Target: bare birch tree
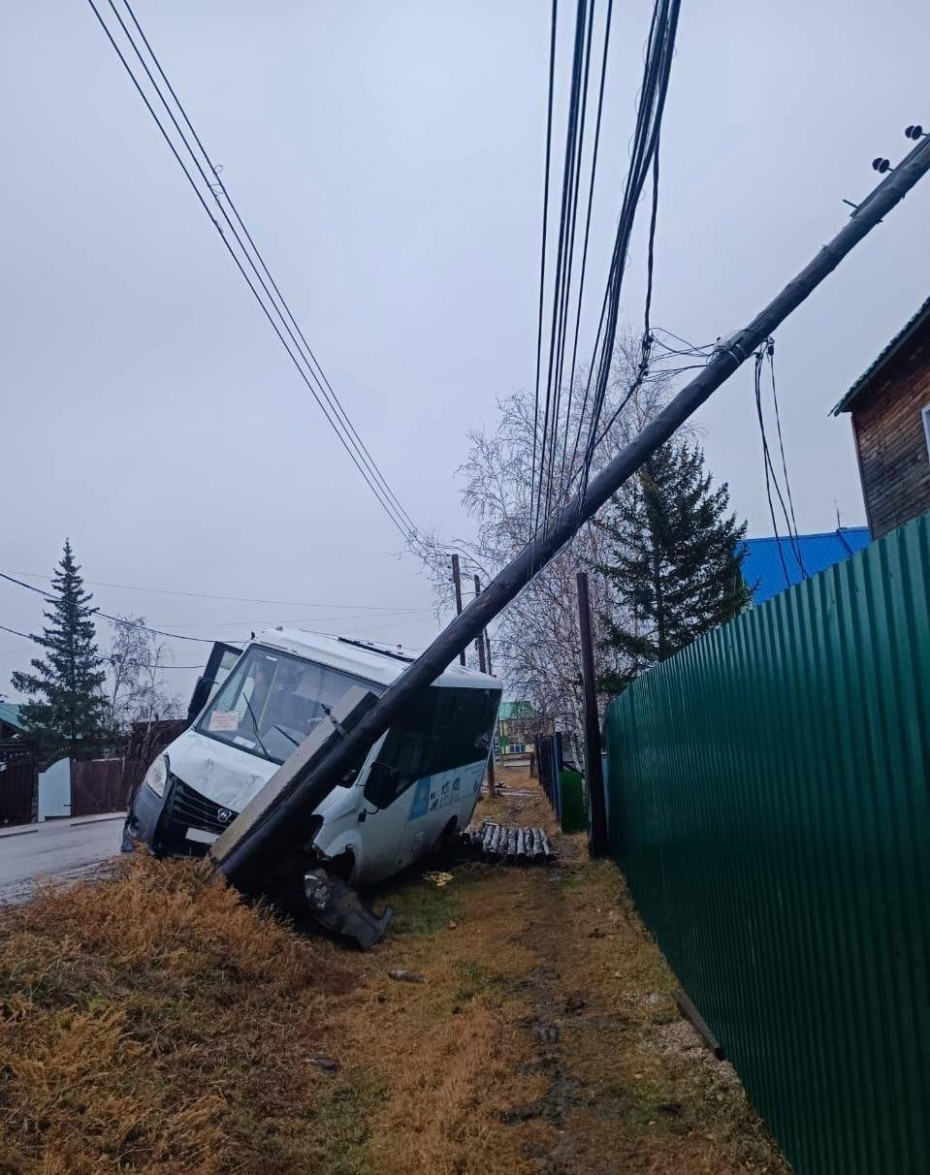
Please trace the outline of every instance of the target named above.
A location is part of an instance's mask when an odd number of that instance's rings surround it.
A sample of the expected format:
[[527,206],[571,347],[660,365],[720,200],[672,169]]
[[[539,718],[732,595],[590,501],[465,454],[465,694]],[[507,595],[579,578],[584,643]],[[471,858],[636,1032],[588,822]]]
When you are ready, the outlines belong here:
[[168,646],[154,633],[142,627],[145,623],[144,617],[129,615],[117,618],[111,647],[106,659],[109,676],[111,709],[114,722],[120,731],[128,731],[135,722],[150,722],[181,716],[181,707],[178,698],[171,693],[163,676],[171,656]]
[[[499,417],[493,429],[472,432],[469,455],[459,471],[464,483],[462,501],[472,524],[472,535],[443,541],[433,534],[420,550],[435,589],[438,611],[447,615],[454,605],[449,556],[454,549],[462,558],[466,601],[474,571],[486,585],[529,541],[534,513],[534,398],[529,392],[517,392],[499,402]],[[533,580],[496,621],[491,634],[495,671],[504,677],[507,696],[532,701],[538,713],[551,718],[564,733],[577,738],[582,728],[580,646],[577,623],[576,572],[605,562],[604,533],[596,526],[584,525],[573,540]],[[629,401],[611,422],[594,456],[592,475],[611,459],[658,409],[666,384],[661,378],[635,386],[639,355],[638,343],[619,347],[599,427],[604,429],[628,394]],[[558,423],[551,504],[553,510],[568,500],[580,483],[578,475],[580,454],[571,462],[576,434],[582,450],[590,425],[590,402],[586,402],[583,380],[578,384]],[[593,616],[609,611],[608,587],[598,575],[591,582]],[[617,656],[597,647],[598,673],[625,668],[606,662]],[[541,438],[537,430],[535,466],[538,478]]]

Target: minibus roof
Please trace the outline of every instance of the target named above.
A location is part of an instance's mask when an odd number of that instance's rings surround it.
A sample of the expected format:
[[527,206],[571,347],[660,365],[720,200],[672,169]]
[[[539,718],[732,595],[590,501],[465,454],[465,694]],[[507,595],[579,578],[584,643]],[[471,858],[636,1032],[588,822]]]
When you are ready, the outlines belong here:
[[[260,632],[249,644],[260,645],[296,655],[382,685],[390,685],[416,658],[402,649],[291,628],[280,627]],[[496,677],[465,667],[456,662],[443,672],[434,684],[442,687],[477,688],[502,690],[502,682]]]

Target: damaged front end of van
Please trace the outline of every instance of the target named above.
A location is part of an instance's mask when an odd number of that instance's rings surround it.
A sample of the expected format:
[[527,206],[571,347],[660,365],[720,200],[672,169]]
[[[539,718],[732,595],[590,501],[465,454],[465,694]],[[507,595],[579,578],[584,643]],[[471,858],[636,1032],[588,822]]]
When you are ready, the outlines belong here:
[[135,796],[125,825],[124,848],[145,844],[157,855],[208,855],[245,894],[261,894],[296,917],[306,917],[365,948],[381,940],[392,912],[375,915],[363,906],[355,890],[384,880],[434,849],[469,823],[480,792],[500,699],[500,683],[491,677],[455,666],[409,704],[404,714],[328,794],[309,809],[300,784],[314,763],[375,703],[382,692],[410,664],[408,656],[343,639],[280,629],[253,639],[189,728],[153,762]]

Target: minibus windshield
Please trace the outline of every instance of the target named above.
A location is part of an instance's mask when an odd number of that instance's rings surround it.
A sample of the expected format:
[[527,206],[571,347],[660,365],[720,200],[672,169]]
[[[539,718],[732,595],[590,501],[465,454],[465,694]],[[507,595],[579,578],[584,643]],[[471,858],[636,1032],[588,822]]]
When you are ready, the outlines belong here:
[[352,686],[380,693],[383,687],[332,668],[262,646],[253,645],[245,653],[201,717],[196,728],[200,733],[278,763],[283,763],[323,717]]

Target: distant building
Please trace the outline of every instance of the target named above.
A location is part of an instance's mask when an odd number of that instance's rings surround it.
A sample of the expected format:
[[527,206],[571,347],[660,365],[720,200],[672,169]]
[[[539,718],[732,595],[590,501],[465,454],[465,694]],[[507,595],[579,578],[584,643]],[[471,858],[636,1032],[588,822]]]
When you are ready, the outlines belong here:
[[833,532],[797,536],[797,542],[789,537],[748,539],[744,541],[746,553],[742,566],[743,578],[752,595],[753,604],[760,604],[806,578],[846,559],[851,555],[869,545],[870,537],[868,527],[840,528]]
[[834,408],[832,414],[851,413],[868,522],[873,536],[878,539],[889,531],[930,510],[930,302],[929,298]]
[[0,740],[11,738],[26,733],[26,727],[20,716],[20,705],[0,701]]
[[533,703],[527,700],[502,701],[499,711],[499,732],[500,746],[502,754],[523,754],[532,750],[535,737],[553,734],[553,724],[551,719],[537,715]]

